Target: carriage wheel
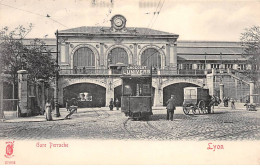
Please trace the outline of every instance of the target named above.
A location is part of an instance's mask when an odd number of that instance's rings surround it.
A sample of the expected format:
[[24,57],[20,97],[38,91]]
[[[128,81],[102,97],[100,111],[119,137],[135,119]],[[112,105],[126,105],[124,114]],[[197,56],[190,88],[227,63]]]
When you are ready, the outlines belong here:
[[185,106],[183,106],[183,111],[187,116],[189,114],[190,108],[188,108]]
[[193,114],[200,113],[199,108],[195,106],[192,108],[192,110]]
[[198,104],[198,106],[199,112],[204,114],[205,112],[206,114],[206,109],[205,102],[202,100],[200,100]]

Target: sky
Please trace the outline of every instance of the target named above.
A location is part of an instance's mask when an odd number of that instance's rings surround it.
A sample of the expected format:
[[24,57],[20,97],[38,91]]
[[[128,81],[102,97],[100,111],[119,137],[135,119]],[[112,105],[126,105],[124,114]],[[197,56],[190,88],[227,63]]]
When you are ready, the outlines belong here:
[[[244,1],[230,0],[226,1],[220,0],[211,1],[199,0],[122,0],[0,0],[0,28],[7,26],[12,29],[20,25],[27,27],[32,22],[33,28],[26,38],[55,38],[54,31],[84,26],[110,26],[110,18],[116,14],[121,14],[127,18],[126,27],[145,27],[177,34],[179,35],[179,40],[193,40],[224,41],[239,41],[240,35],[245,29],[255,25],[260,26],[260,0],[252,0]],[[109,4],[113,1],[113,7]],[[107,6],[101,5],[106,3]],[[95,5],[91,4],[95,1]],[[46,17],[48,15],[51,17]]]

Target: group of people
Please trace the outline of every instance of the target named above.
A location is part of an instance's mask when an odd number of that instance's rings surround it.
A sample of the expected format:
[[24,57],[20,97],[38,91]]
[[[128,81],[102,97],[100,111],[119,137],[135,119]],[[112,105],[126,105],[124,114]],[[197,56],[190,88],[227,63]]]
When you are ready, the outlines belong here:
[[120,106],[120,102],[117,97],[114,103],[113,98],[111,98],[109,105],[110,110],[112,111],[114,106],[115,106],[118,111]]
[[223,99],[224,107],[228,107],[228,102],[232,103],[231,104],[231,109],[235,109],[235,99],[227,97],[224,97]]

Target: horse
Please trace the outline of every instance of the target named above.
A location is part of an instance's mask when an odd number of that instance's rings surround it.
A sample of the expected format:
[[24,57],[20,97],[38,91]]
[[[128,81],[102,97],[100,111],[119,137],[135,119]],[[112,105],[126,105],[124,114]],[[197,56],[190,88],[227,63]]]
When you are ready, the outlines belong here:
[[210,101],[208,105],[208,113],[212,113],[210,112],[214,113],[214,106],[217,106],[221,103],[221,99],[217,96],[213,96],[215,95],[211,96]]

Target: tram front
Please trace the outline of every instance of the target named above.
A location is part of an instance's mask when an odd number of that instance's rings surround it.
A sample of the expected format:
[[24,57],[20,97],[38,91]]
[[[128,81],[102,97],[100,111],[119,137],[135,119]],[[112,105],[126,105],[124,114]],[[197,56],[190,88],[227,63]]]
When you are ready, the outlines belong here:
[[130,67],[125,67],[122,72],[123,72],[121,77],[122,81],[122,88],[121,107],[121,111],[125,113],[125,115],[136,120],[144,119],[146,120],[153,114],[152,111],[152,71],[151,69],[147,69],[146,66],[128,66]]

